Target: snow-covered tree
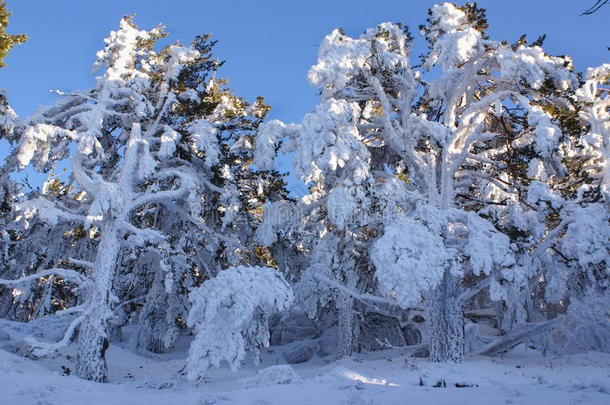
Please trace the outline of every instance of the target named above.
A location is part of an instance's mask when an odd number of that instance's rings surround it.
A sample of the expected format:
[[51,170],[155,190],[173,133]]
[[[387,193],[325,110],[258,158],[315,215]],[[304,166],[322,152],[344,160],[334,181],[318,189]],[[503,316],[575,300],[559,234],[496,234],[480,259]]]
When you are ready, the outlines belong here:
[[[255,257],[251,240],[256,222],[256,208],[276,187],[277,177],[274,172],[252,172],[251,167],[251,154],[247,146],[254,130],[262,121],[269,108],[259,99],[251,105],[236,96],[226,86],[226,81],[215,76],[221,63],[211,57],[214,42],[207,36],[198,37],[191,45],[199,54],[183,68],[176,79],[165,83],[158,79],[151,90],[151,98],[156,99],[165,86],[178,97],[174,108],[159,121],[163,128],[161,139],[166,141],[165,160],[188,166],[197,174],[197,199],[181,200],[169,207],[158,205],[144,208],[136,213],[134,220],[155,228],[169,237],[169,250],[161,252],[153,246],[145,247],[124,255],[122,268],[126,269],[119,282],[122,300],[131,304],[122,306],[119,325],[128,322],[128,327],[136,330],[135,341],[137,345],[156,352],[167,350],[180,332],[186,329],[185,321],[189,309],[188,292],[204,280],[214,277],[220,269]],[[152,77],[164,77],[164,64],[157,64]],[[160,54],[169,54],[171,50],[165,49]],[[149,184],[153,192],[157,185]]]
[[[209,62],[209,55],[202,55],[196,44],[190,48],[175,44],[159,52],[153,50],[154,42],[164,34],[160,29],[139,31],[129,19],[123,19],[119,30],[110,34],[106,48],[98,53],[95,68],[104,70],[93,89],[65,94],[55,106],[41,109],[16,129],[17,148],[9,158],[9,164],[22,168],[32,163],[37,170],[48,170],[55,161],[70,157],[72,169],[68,185],[76,184],[82,192],[77,199],[52,199],[45,195],[27,201],[19,207],[25,219],[36,214],[52,226],[66,222],[83,224],[85,230],[97,238],[95,257],[90,261],[79,258],[66,258],[84,271],[67,268],[53,268],[16,280],[2,280],[5,285],[21,284],[42,276],[55,275],[77,285],[80,298],[78,306],[66,310],[77,315],[61,342],[53,345],[35,343],[41,353],[68,343],[77,326],[79,343],[77,369],[81,377],[105,382],[107,373],[104,355],[108,342],[108,326],[118,299],[113,288],[117,266],[122,253],[137,254],[146,249],[166,252],[160,257],[180,259],[185,255],[172,255],[173,238],[178,238],[180,228],[159,229],[156,223],[142,219],[146,212],[163,206],[178,218],[185,219],[196,228],[208,247],[222,239],[234,251],[240,247],[239,239],[215,234],[216,230],[207,224],[204,217],[215,215],[205,210],[206,204],[217,209],[215,220],[227,228],[240,215],[236,185],[225,187],[224,182],[235,184],[231,169],[221,161],[226,143],[221,142],[222,126],[231,124],[231,117],[245,116],[237,108],[245,109],[245,104],[220,95],[218,101],[200,98],[202,88],[188,86]],[[171,272],[172,260],[163,260],[165,290],[171,297],[173,276],[186,270],[183,266]],[[190,117],[171,115],[185,106],[190,106]],[[217,201],[209,201],[202,197],[203,190],[212,190]],[[265,110],[265,106],[254,105],[252,111],[255,116]],[[159,281],[150,287],[158,288]],[[214,86],[213,77],[208,86]]]
[[[610,214],[608,178],[610,173],[608,169],[610,130],[608,87],[610,80],[610,66],[606,64],[596,68],[589,68],[586,73],[585,80],[576,92],[577,111],[582,122],[579,136],[571,138],[565,147],[568,172],[563,181],[548,184],[534,183],[530,188],[528,200],[546,220],[547,231],[543,239],[532,253],[533,259],[540,263],[538,276],[543,297],[542,305],[547,313],[566,312],[568,317],[564,331],[569,346],[587,350],[608,348],[598,343],[610,337],[610,329],[607,325],[607,313],[596,308],[607,308],[610,276]],[[587,331],[592,323],[598,325],[593,332]]]
[[195,338],[191,345],[187,364],[188,368],[188,379],[193,380],[204,377],[211,366],[219,367],[223,361],[227,361],[232,370],[236,370],[244,359],[247,351],[251,351],[256,365],[260,360],[259,348],[269,346],[268,317],[273,313],[288,310],[293,300],[293,293],[281,274],[273,268],[237,266],[222,271],[214,278],[205,282],[189,295],[193,305],[190,311],[187,322],[195,331]]
[[[302,199],[313,206],[340,207],[338,216],[329,211],[328,217],[336,230],[349,229],[353,232],[336,243],[355,242],[354,230],[373,225],[379,238],[371,255],[376,266],[380,292],[397,298],[402,305],[412,305],[424,297],[431,331],[431,355],[434,360],[461,360],[463,353],[463,322],[462,307],[466,299],[489,285],[493,300],[505,298],[507,285],[524,280],[527,269],[515,264],[510,239],[495,228],[500,225],[487,219],[484,207],[518,201],[518,194],[503,156],[512,149],[531,150],[545,168],[555,174],[558,170],[553,154],[557,149],[562,135],[551,114],[545,111],[546,105],[563,102],[555,94],[575,86],[576,80],[569,68],[569,59],[550,57],[538,46],[512,45],[491,40],[485,34],[486,22],[482,10],[470,5],[460,8],[447,3],[431,8],[427,25],[421,31],[431,46],[420,71],[409,63],[411,35],[399,25],[384,23],[355,39],[336,29],[321,44],[317,63],[309,72],[309,82],[320,89],[323,102],[298,126],[271,122],[260,131],[259,150],[264,160],[273,150],[274,141],[283,139],[282,149],[296,151],[293,163],[296,174],[311,183],[310,194]],[[498,130],[504,114],[518,109],[521,121],[509,131]],[[317,234],[330,243],[333,239],[324,235],[328,230],[317,217],[310,225],[324,228]],[[335,261],[342,272],[354,269],[348,260]],[[355,275],[356,281],[341,280],[351,292],[362,281]],[[386,217],[380,220],[375,209],[386,206],[401,208],[383,212]],[[373,192],[381,183],[390,191],[372,198]],[[428,248],[438,254],[426,262]],[[421,242],[407,236],[412,232],[421,236]],[[341,250],[335,247],[324,251],[336,254]],[[424,261],[417,265],[406,265],[416,259]],[[307,224],[310,219],[304,214],[301,219]],[[321,278],[324,270],[314,269]],[[347,250],[349,256],[353,251],[352,245]]]
[[599,67],[587,69],[584,83],[576,93],[578,101],[585,104],[580,112],[581,117],[589,127],[586,135],[580,139],[582,148],[579,154],[585,160],[583,169],[596,181],[607,203],[610,198],[610,90],[610,64],[605,64]]
[[[598,305],[603,307],[608,283],[608,242],[609,236],[607,194],[607,137],[608,131],[607,70],[604,66],[589,69],[579,89],[572,88],[560,95],[547,85],[541,90],[551,96],[560,96],[563,102],[558,104],[546,104],[542,107],[551,114],[563,133],[554,161],[548,158],[532,156],[529,150],[503,158],[512,168],[513,177],[519,183],[516,188],[519,197],[506,207],[487,208],[486,212],[500,222],[500,226],[518,247],[520,263],[526,272],[521,292],[507,290],[507,294],[517,299],[506,299],[498,309],[499,328],[506,333],[511,327],[527,321],[550,319],[564,314],[568,317],[559,327],[564,333],[554,333],[562,339],[542,339],[541,348],[547,348],[551,343],[554,350],[568,348],[589,349],[596,346],[600,336],[608,336],[608,328],[597,327],[598,338],[584,332],[583,322],[591,323],[596,311],[584,314],[582,303],[598,301]],[[518,164],[526,169],[519,174]],[[507,118],[515,120],[511,113]],[[599,326],[605,324],[598,319]]]
[[[29,218],[25,227],[25,219],[17,209],[25,197],[16,183],[10,179],[10,175],[6,174],[3,190],[2,219],[2,245],[0,278],[13,279],[31,275],[40,270],[71,264],[65,258],[74,257],[90,259],[93,240],[88,238],[81,225],[68,222],[58,226],[50,226],[39,218]],[[0,300],[0,316],[16,320],[27,321],[74,305],[75,297],[69,286],[60,279],[52,276],[14,288],[3,288]],[[52,199],[59,199],[66,193],[70,194],[73,199],[79,194],[68,190],[58,177],[50,176],[43,186],[46,195]]]
[[[332,306],[336,309],[339,328],[338,356],[351,355],[359,329],[354,306],[354,295],[366,295],[375,288],[374,274],[369,257],[370,244],[384,218],[397,211],[398,200],[406,191],[404,182],[384,172],[382,156],[372,156],[367,145],[371,140],[362,135],[358,127],[363,112],[356,102],[339,99],[329,98],[324,100],[298,124],[287,125],[278,121],[272,121],[262,126],[255,142],[255,162],[258,167],[270,168],[273,164],[277,143],[282,141],[282,153],[294,153],[293,160],[294,174],[309,186],[309,192],[295,203],[280,201],[265,208],[265,219],[257,234],[260,242],[269,245],[288,242],[294,247],[292,260],[298,260],[299,253],[307,257],[306,264],[299,266],[301,274],[296,274],[296,293],[310,317],[316,318],[320,310]],[[383,179],[375,183],[374,178]]]

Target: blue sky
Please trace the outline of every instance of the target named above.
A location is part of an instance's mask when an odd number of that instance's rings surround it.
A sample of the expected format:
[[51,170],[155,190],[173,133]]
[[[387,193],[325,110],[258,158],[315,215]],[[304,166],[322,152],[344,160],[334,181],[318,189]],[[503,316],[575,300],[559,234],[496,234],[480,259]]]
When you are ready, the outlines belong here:
[[[50,89],[70,90],[90,87],[93,83],[91,69],[96,51],[104,46],[103,40],[110,30],[116,29],[121,16],[135,14],[138,27],[149,29],[161,21],[170,33],[170,39],[190,43],[195,35],[210,32],[218,42],[215,55],[226,62],[221,71],[238,94],[249,101],[262,94],[272,107],[271,117],[290,122],[299,121],[304,114],[312,110],[318,100],[315,89],[307,84],[306,73],[317,57],[317,47],[323,37],[335,28],[342,26],[349,35],[358,35],[368,28],[384,21],[403,22],[417,32],[416,26],[424,23],[428,8],[438,2],[426,0],[312,0],[256,1],[158,0],[6,0],[8,9],[13,12],[8,29],[9,33],[27,33],[30,37],[28,42],[14,49],[5,60],[8,66],[0,70],[0,87],[7,90],[10,104],[21,117],[29,115],[41,104],[53,104],[54,96],[49,93]],[[579,16],[594,0],[482,0],[477,3],[487,9],[490,38],[515,40],[524,32],[532,40],[546,32],[545,50],[553,55],[567,54],[572,56],[578,70],[608,62],[610,54],[606,49],[610,44],[610,5],[591,16]]]

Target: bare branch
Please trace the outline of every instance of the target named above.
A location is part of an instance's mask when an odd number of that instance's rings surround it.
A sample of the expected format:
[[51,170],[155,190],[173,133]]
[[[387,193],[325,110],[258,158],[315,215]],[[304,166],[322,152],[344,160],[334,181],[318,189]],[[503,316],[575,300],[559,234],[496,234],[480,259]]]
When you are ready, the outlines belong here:
[[586,15],[591,15],[598,11],[600,9],[606,4],[608,3],[608,0],[597,0],[595,4],[581,14],[581,16]]

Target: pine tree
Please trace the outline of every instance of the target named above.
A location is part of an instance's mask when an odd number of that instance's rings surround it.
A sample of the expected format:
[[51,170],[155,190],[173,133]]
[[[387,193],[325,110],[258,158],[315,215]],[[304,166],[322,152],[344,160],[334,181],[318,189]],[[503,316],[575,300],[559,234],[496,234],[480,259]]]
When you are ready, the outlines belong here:
[[[131,301],[144,296],[143,302],[130,304],[131,308],[122,308],[123,315],[138,331],[137,345],[156,352],[168,350],[178,334],[186,329],[185,322],[190,306],[187,294],[202,282],[215,277],[221,269],[240,263],[256,263],[252,236],[257,223],[256,210],[265,202],[267,193],[281,192],[283,187],[276,172],[253,172],[251,153],[248,147],[254,132],[270,109],[260,97],[252,106],[232,93],[226,86],[227,81],[217,77],[218,68],[223,64],[211,57],[215,42],[207,35],[196,38],[191,47],[199,52],[199,56],[185,66],[175,82],[168,83],[172,90],[183,95],[173,112],[161,120],[165,132],[160,137],[175,141],[171,159],[190,165],[198,174],[198,201],[182,201],[178,207],[148,207],[136,214],[136,221],[145,223],[170,236],[169,251],[162,253],[153,247],[124,255],[124,267],[127,271],[120,288],[127,293],[123,301]],[[199,139],[191,130],[197,126],[202,127],[208,121],[213,124],[213,136],[208,149],[200,150]],[[196,206],[193,216],[184,216],[190,205],[190,209]],[[133,288],[135,279],[140,288]],[[169,52],[166,48],[161,54]]]
[[[412,67],[408,58],[412,37],[403,26],[385,23],[353,40],[338,29],[323,39],[317,63],[309,72],[309,81],[321,91],[322,103],[298,125],[271,123],[262,129],[259,142],[261,157],[273,152],[274,141],[282,139],[284,150],[295,151],[294,170],[307,181],[313,180],[311,194],[302,199],[311,206],[339,204],[341,216],[328,215],[330,225],[323,227],[319,217],[301,216],[303,224],[320,227],[316,244],[337,242],[323,251],[334,255],[332,260],[316,270],[318,279],[334,265],[346,272],[354,267],[349,260],[335,258],[347,239],[350,260],[355,260],[355,232],[340,238],[332,230],[372,228],[376,231],[369,256],[376,268],[378,293],[391,295],[404,308],[424,302],[428,313],[432,359],[438,361],[463,359],[463,304],[471,297],[487,287],[493,300],[505,299],[509,287],[521,283],[532,270],[524,263],[516,263],[509,238],[496,228],[499,224],[490,217],[489,207],[519,204],[518,191],[506,158],[513,148],[528,152],[549,170],[557,170],[556,154],[562,135],[548,106],[562,104],[560,93],[575,87],[576,78],[569,69],[569,59],[548,57],[539,46],[511,45],[488,39],[484,11],[472,4],[459,8],[447,3],[431,8],[428,23],[420,28],[430,47],[419,68]],[[336,287],[354,298],[366,291],[353,288],[366,282],[356,276],[356,282],[340,276]],[[506,110],[510,112],[508,133],[500,128]],[[374,211],[380,207],[393,207],[378,216]]]
[[[0,209],[0,246],[2,253],[2,261],[9,265],[0,272],[0,276],[4,276],[11,272],[10,265],[18,263],[15,257],[9,252],[17,236],[11,228],[11,224],[14,218],[13,213],[13,207],[20,197],[21,193],[20,189],[16,183],[9,178],[8,170],[4,167],[0,167],[0,194],[1,198]],[[11,13],[7,10],[5,2],[0,0],[0,68],[5,67],[3,60],[14,45],[24,43],[27,39],[27,35],[13,35],[6,33]],[[5,92],[0,90],[0,140],[13,141],[13,131],[15,124],[18,119],[17,115],[8,104]],[[8,313],[12,309],[13,316],[21,317],[21,311],[17,310],[14,305],[21,306],[32,297],[20,294],[14,297],[9,289],[3,291],[0,300],[0,313]]]
[[[96,70],[105,69],[93,89],[63,94],[56,105],[44,108],[16,127],[14,137],[17,147],[8,159],[8,167],[24,168],[31,163],[38,171],[48,171],[56,161],[69,157],[73,167],[66,187],[77,185],[82,191],[78,198],[53,199],[49,191],[18,206],[25,219],[36,216],[52,226],[79,223],[94,239],[94,256],[90,261],[83,257],[64,259],[81,269],[55,267],[15,280],[1,280],[6,285],[22,284],[44,276],[60,277],[78,286],[79,304],[67,311],[77,315],[61,342],[55,345],[33,342],[39,353],[48,352],[67,343],[78,327],[77,372],[84,378],[105,382],[107,370],[104,354],[108,344],[110,324],[117,303],[124,311],[128,293],[120,288],[136,275],[137,291],[144,292],[146,298],[138,319],[149,319],[150,325],[139,325],[153,330],[153,340],[147,343],[147,348],[169,347],[175,337],[175,323],[186,317],[188,306],[185,302],[191,286],[185,273],[209,272],[201,278],[212,278],[222,266],[242,260],[253,224],[248,210],[240,211],[240,193],[245,185],[257,181],[249,178],[239,155],[231,152],[230,146],[252,126],[258,124],[268,110],[261,100],[251,106],[224,90],[214,78],[204,83],[207,74],[214,71],[207,37],[199,37],[190,48],[175,43],[157,52],[154,43],[165,34],[161,27],[148,31],[139,31],[130,18],[123,18],[118,31],[111,33],[95,64]],[[193,260],[185,259],[202,248],[208,251]],[[150,253],[157,265],[148,267],[150,274],[141,266],[151,260]],[[115,275],[118,262],[131,265]]]

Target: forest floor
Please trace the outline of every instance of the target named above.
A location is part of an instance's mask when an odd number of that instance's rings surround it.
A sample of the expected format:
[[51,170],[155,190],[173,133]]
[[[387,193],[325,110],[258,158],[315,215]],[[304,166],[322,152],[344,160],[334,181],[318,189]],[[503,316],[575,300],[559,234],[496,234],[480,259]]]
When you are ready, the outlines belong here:
[[198,404],[318,404],[520,404],[610,404],[610,354],[591,352],[557,357],[543,356],[521,345],[500,358],[469,356],[463,364],[439,364],[408,356],[409,349],[397,349],[360,354],[334,362],[316,357],[308,362],[289,367],[280,365],[283,361],[279,348],[273,347],[263,352],[263,362],[255,367],[250,361],[234,374],[228,368],[212,369],[204,381],[197,383],[187,381],[184,373],[187,341],[173,353],[165,355],[153,355],[145,352],[135,353],[112,344],[107,353],[110,373],[107,385],[82,380],[74,375],[74,347],[69,347],[52,357],[36,359],[23,357],[0,349],[0,404],[139,404]]

